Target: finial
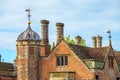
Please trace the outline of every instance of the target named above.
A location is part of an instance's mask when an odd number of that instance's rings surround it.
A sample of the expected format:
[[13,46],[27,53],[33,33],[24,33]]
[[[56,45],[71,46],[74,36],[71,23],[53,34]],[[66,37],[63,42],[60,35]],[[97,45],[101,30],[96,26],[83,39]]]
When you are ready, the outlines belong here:
[[31,22],[32,21],[28,21],[27,23],[29,27],[31,23]]
[[106,32],[110,35],[108,36],[110,44],[111,44],[111,38],[112,38],[111,34],[111,30],[110,30]]
[[30,18],[31,17],[30,13],[31,9],[29,8],[28,8],[24,11],[28,12],[28,16],[27,14],[28,20],[28,25],[29,27],[31,23]]

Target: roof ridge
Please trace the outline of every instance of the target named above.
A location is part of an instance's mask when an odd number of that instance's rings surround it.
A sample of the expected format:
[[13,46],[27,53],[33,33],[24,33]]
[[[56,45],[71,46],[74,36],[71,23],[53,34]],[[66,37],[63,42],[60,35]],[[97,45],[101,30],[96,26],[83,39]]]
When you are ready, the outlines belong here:
[[8,64],[12,64],[14,63],[4,62],[0,62],[1,63]]
[[87,48],[91,48],[91,47],[79,45],[70,43],[65,42],[69,45],[70,44],[71,45],[83,47]]

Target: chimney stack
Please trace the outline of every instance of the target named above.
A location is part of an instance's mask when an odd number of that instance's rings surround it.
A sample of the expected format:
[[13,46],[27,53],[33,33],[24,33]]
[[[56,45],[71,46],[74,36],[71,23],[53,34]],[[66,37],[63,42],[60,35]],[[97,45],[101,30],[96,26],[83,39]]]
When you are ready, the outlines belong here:
[[0,55],[0,63],[1,61],[1,53]]
[[47,20],[41,20],[41,33],[42,39],[41,44],[44,45],[48,45],[49,43],[48,31],[48,27],[49,21]]
[[48,56],[50,53],[50,47],[49,42],[48,31],[48,27],[49,21],[47,20],[41,20],[41,35],[42,37],[40,49],[40,54],[38,55],[43,56]]
[[92,44],[93,48],[98,48],[102,47],[102,37],[98,35],[99,36],[93,36],[92,39]]
[[96,38],[97,44],[96,43],[97,48],[103,47],[102,46],[102,37],[98,35]]
[[60,40],[64,38],[64,23],[56,23],[56,27],[57,31],[56,34],[57,32],[57,37],[56,44],[58,44]]
[[94,35],[92,38],[92,47],[95,48],[96,48],[96,37]]
[[79,45],[81,44],[81,37],[79,35],[75,37],[76,44]]

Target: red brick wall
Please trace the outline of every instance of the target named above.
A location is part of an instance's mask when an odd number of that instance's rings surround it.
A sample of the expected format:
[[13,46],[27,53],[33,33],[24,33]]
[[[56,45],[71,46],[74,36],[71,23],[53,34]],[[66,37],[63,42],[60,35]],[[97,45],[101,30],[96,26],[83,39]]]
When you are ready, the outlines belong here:
[[99,80],[116,80],[117,77],[120,77],[120,75],[118,67],[115,59],[113,61],[114,64],[113,69],[110,69],[109,66],[109,59],[107,58],[104,69],[102,70],[98,70],[97,69],[96,74],[99,75]]
[[50,46],[48,45],[41,45],[40,50],[40,56],[48,56],[50,52]]
[[20,80],[29,80],[27,79],[34,80],[38,80],[39,76],[38,78],[39,71],[38,69],[39,69],[38,65],[39,61],[38,63],[38,56],[39,58],[38,54],[40,50],[40,41],[18,41],[17,44],[17,58],[14,63],[17,64],[17,75],[18,73],[17,79]]
[[[67,72],[71,71],[76,73],[76,80],[87,79],[92,79],[94,78],[94,74],[85,66],[81,60],[79,60],[79,59],[68,47],[64,42],[63,40],[50,55],[48,58],[41,59],[40,64],[40,76],[42,79],[43,80],[49,80],[49,73],[52,72],[60,72],[65,71],[63,72],[67,71]],[[68,66],[64,67],[60,67],[62,68],[56,66],[56,55],[57,55],[59,54],[63,54],[68,55]]]

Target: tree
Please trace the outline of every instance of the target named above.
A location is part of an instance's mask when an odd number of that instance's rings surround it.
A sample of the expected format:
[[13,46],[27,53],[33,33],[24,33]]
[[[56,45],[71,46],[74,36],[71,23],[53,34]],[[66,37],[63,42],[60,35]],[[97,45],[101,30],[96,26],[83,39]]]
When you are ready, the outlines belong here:
[[68,43],[75,44],[75,41],[69,37],[71,36],[69,34],[68,36],[63,39]]
[[80,45],[85,46],[86,46],[86,42],[85,41],[87,40],[81,39],[81,41]]
[[[75,40],[70,38],[70,35],[69,35],[63,39],[68,43],[75,44]],[[85,40],[83,39],[81,39],[80,44],[82,46],[86,46]],[[51,48],[50,50],[52,51],[55,47],[55,43],[53,41],[53,44],[50,44]]]
[[[68,43],[75,44],[75,40],[70,38],[70,35],[69,35],[63,39]],[[81,39],[80,44],[80,45],[85,46],[86,46],[85,40],[83,39]]]

